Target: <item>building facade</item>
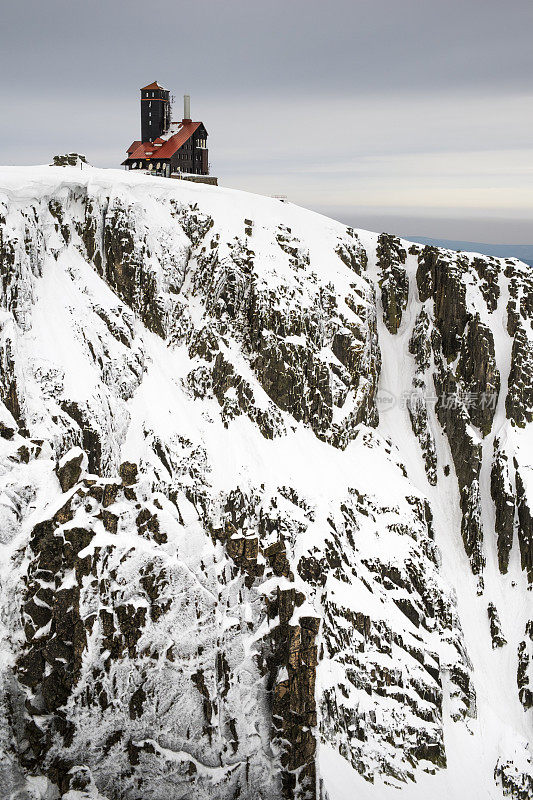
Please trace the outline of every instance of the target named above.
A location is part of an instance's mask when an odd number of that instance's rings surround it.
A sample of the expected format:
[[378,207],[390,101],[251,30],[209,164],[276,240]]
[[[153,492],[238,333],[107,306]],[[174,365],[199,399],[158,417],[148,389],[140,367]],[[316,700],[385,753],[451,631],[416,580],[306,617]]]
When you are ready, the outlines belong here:
[[[145,170],[153,174],[169,177],[181,177],[201,180],[201,176],[209,176],[209,167],[207,141],[208,133],[202,121],[193,121],[190,116],[190,98],[186,94],[184,98],[184,116],[180,122],[173,122],[171,116],[170,92],[156,82],[141,88],[141,140],[134,141],[127,150],[127,157],[123,163],[126,169]],[[216,179],[209,179],[208,183],[216,183]]]

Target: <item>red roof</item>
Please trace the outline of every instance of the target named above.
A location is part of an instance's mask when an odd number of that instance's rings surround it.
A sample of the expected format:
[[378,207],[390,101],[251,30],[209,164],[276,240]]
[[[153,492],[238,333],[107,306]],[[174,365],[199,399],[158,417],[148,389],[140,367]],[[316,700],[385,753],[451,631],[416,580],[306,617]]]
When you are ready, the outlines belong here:
[[201,124],[201,122],[183,122],[178,132],[167,139],[159,138],[152,142],[134,142],[128,150],[128,158],[125,160],[148,159],[169,159],[186,143]]
[[161,148],[157,148],[157,156],[163,158],[170,158],[182,145],[186,143],[199,126],[200,126],[201,122],[187,122],[182,124],[182,128],[174,135],[163,144]]
[[151,90],[160,90],[167,91],[156,81],[155,81],[150,84],[146,86],[141,88],[140,91]]
[[142,143],[140,140],[135,140],[130,146],[127,151],[128,154],[132,152],[135,149]]

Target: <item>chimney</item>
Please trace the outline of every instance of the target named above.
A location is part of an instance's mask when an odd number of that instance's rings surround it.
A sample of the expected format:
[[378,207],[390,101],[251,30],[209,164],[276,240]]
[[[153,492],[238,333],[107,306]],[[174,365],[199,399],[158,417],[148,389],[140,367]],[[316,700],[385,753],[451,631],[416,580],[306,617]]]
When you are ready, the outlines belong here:
[[190,104],[190,95],[186,94],[184,96],[184,111],[183,122],[187,121],[191,121]]

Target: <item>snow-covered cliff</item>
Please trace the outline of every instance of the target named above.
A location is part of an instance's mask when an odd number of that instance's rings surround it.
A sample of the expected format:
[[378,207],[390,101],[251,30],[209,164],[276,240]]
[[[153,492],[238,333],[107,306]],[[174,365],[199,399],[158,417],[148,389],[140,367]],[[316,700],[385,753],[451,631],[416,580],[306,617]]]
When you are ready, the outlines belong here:
[[288,203],[234,191],[111,171],[65,168],[0,169],[0,540],[1,544],[0,771],[3,796],[15,798],[236,799],[468,798],[532,797],[533,615],[530,590],[533,577],[533,278],[526,264],[408,244],[388,235],[357,231]]

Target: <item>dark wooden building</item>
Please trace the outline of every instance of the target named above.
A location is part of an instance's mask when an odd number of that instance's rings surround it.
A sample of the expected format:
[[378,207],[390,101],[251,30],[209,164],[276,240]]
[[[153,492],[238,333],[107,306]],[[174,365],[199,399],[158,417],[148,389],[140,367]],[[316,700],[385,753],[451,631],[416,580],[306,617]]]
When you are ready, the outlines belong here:
[[[127,157],[123,164],[128,169],[146,170],[154,174],[170,177],[191,177],[209,176],[207,140],[208,134],[203,123],[192,121],[190,114],[190,98],[186,94],[184,98],[184,116],[180,122],[173,122],[171,118],[170,92],[155,82],[141,88],[141,140],[134,141],[127,151]],[[208,181],[215,183],[216,178]]]
[[141,142],[152,142],[160,136],[168,131],[171,121],[170,92],[155,82],[141,89]]

